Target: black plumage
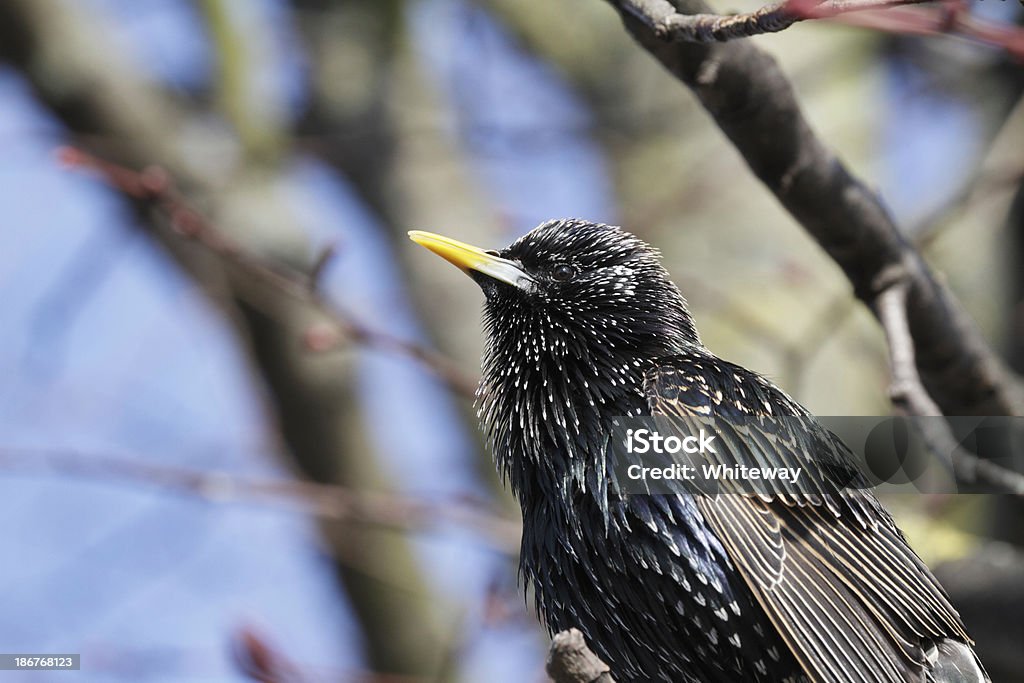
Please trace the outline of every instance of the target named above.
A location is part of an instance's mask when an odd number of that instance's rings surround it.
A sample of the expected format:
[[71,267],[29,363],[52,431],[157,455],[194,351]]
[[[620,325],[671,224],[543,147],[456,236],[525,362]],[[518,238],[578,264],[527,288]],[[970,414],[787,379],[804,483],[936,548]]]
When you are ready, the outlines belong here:
[[[801,495],[783,490],[768,494],[620,496],[609,490],[606,466],[612,417],[665,414],[682,419],[710,416],[806,416],[789,431],[751,434],[777,466],[785,466],[794,452],[838,452],[835,440],[784,392],[756,374],[715,357],[702,344],[682,296],[648,244],[618,228],[576,220],[546,222],[502,251],[487,252],[427,233],[412,233],[412,238],[465,270],[484,289],[487,344],[479,393],[479,414],[499,468],[521,504],[524,519],[520,575],[535,592],[537,608],[552,632],[578,627],[620,682],[663,681],[969,682],[986,680],[960,619],[943,591],[870,491],[824,486],[822,495]],[[718,457],[738,462],[749,456],[752,439],[725,440]]]

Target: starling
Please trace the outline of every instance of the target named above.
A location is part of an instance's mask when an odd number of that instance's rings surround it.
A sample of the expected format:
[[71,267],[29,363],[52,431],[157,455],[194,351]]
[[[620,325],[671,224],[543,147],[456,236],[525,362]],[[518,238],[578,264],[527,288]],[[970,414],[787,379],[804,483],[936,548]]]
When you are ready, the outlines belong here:
[[[553,633],[577,626],[620,683],[651,682],[813,681],[817,683],[988,682],[961,620],[944,592],[869,489],[843,489],[817,496],[738,494],[617,495],[607,487],[606,456],[610,421],[617,416],[799,416],[802,432],[782,436],[812,451],[831,435],[800,405],[760,375],[718,358],[703,346],[685,301],[651,246],[620,228],[573,219],[546,222],[501,251],[487,251],[444,237],[414,230],[409,237],[464,270],[484,290],[486,347],[477,410],[499,469],[521,505],[523,521],[520,574],[534,592],[537,610]],[[784,467],[792,451],[778,449],[768,454]]]

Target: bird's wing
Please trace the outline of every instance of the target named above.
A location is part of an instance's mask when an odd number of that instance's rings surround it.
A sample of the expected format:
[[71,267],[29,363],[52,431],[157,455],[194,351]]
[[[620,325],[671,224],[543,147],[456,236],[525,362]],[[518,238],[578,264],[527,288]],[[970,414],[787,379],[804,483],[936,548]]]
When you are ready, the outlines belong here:
[[813,681],[833,683],[923,681],[928,647],[945,638],[970,642],[959,617],[944,592],[872,494],[864,490],[843,488],[843,456],[833,435],[811,419],[806,410],[760,376],[709,355],[695,354],[670,358],[648,373],[645,387],[651,413],[706,426],[707,416],[747,418],[799,415],[800,420],[766,420],[763,430],[756,419],[743,421],[747,432],[716,441],[717,457],[724,463],[770,462],[779,467],[794,466],[800,450],[813,449],[813,456],[838,459],[834,468],[819,468],[818,495],[803,495],[788,489],[696,496],[700,510],[800,664]]

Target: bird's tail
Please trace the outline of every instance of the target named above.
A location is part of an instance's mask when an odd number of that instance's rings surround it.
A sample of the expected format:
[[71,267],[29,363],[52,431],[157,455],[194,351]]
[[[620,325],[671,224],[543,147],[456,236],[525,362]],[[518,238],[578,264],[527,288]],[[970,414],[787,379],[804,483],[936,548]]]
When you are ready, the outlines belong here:
[[931,665],[926,678],[927,683],[991,683],[978,658],[971,648],[965,643],[950,639],[944,639],[937,642],[928,650],[926,655]]

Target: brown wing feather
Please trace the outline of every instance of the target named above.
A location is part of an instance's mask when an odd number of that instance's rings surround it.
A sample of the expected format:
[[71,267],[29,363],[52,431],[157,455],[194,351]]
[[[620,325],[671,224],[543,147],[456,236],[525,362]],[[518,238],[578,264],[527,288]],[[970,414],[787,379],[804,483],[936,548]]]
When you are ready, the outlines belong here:
[[[698,507],[810,679],[824,683],[858,683],[923,681],[926,647],[946,637],[970,643],[960,619],[945,594],[872,494],[858,490],[843,490],[837,485],[834,490],[818,496],[798,496],[789,491],[697,496]],[[788,415],[809,417],[805,410],[759,376],[715,358],[679,357],[648,375],[647,391],[652,415],[700,419],[730,412],[721,410],[721,396],[730,397],[729,410],[750,415]],[[830,442],[831,436],[817,425],[818,434],[771,434],[772,441],[790,446],[776,450],[777,466],[786,466],[795,446]],[[744,447],[744,439],[731,439],[718,454],[719,461],[743,462],[762,456],[736,452]],[[701,373],[691,366],[699,361]]]

